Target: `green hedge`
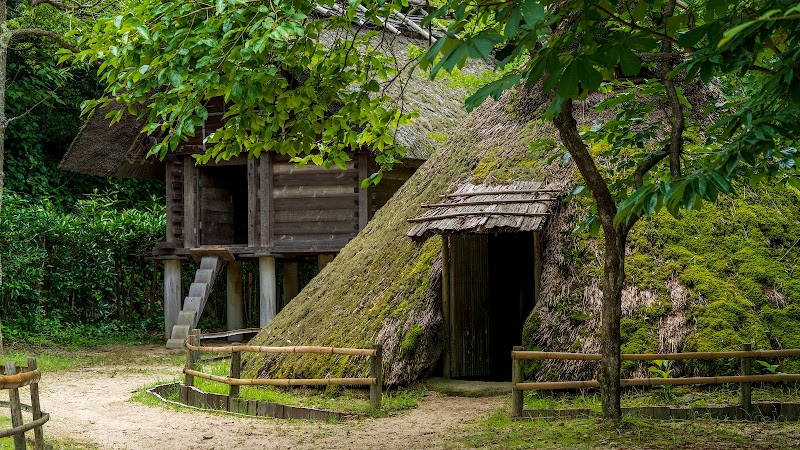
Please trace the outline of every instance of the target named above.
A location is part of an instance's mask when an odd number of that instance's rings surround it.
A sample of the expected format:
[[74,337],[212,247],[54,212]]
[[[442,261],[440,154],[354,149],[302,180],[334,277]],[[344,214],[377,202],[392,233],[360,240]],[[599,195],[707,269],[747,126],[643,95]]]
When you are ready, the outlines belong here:
[[7,194],[0,212],[0,249],[3,279],[1,290],[3,329],[6,340],[24,339],[33,335],[40,339],[79,341],[124,331],[133,325],[138,329],[159,329],[162,307],[160,303],[161,282],[159,262],[147,259],[155,242],[164,241],[165,217],[164,206],[153,201],[153,206],[144,210],[117,208],[122,202],[113,196],[93,195],[79,201],[73,212],[64,213],[51,203],[37,204],[13,194]]

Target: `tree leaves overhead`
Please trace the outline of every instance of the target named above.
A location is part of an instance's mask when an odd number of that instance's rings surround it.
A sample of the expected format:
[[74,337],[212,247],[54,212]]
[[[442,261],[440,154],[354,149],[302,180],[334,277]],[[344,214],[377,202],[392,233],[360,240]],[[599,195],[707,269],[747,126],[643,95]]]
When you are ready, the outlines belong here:
[[[211,3],[147,0],[135,4],[130,14],[98,20],[95,36],[84,41],[85,49],[77,58],[98,62],[100,75],[109,88],[99,102],[86,103],[87,110],[119,100],[145,119],[147,132],[163,138],[150,152],[163,157],[202,125],[207,116],[206,105],[211,99],[222,98],[226,104],[225,124],[208,138],[210,149],[200,160],[228,158],[240,154],[257,156],[265,150],[293,156],[296,160],[330,166],[342,161],[344,151],[367,147],[390,156],[381,168],[388,168],[403,152],[393,144],[393,131],[412,117],[409,111],[400,111],[383,90],[405,62],[396,60],[376,32],[354,26],[357,6],[367,5],[367,18],[385,17],[401,3],[353,3],[338,17],[317,18],[311,15],[315,4],[308,0],[296,2],[221,0]],[[478,42],[473,44],[470,56],[488,54],[494,42]],[[319,3],[332,8],[332,0]]]
[[[608,97],[599,107],[614,118],[600,121],[582,137],[588,145],[601,150],[594,155],[619,206],[617,224],[667,207],[673,214],[700,207],[702,201],[716,201],[719,193],[732,193],[734,180],[742,179],[754,184],[767,176],[780,176],[783,181],[797,186],[797,131],[800,120],[800,7],[795,2],[780,0],[755,1],[744,4],[730,0],[709,0],[685,4],[661,0],[630,2],[623,0],[584,0],[566,3],[552,0],[521,0],[505,2],[449,0],[431,16],[450,20],[446,42],[439,42],[424,55],[425,63],[433,66],[432,73],[462,66],[465,59],[484,56],[468,50],[477,43],[492,42],[496,51],[505,55],[498,66],[515,65],[501,78],[483,86],[467,99],[468,110],[476,107],[488,97],[496,98],[523,80],[528,87],[538,83],[552,98],[544,117],[551,120],[567,99],[584,100],[591,92],[601,92]],[[739,97],[710,107],[706,114],[718,120],[691,124],[692,140],[682,136],[680,177],[673,180],[665,156],[669,140],[670,118],[653,119],[654,103],[668,104],[664,83],[668,81],[714,83],[717,77],[739,77],[750,74],[747,82],[760,86]],[[687,119],[692,107],[681,92],[677,94]],[[636,167],[645,167],[642,187],[635,184]],[[663,162],[647,167],[652,158]]]

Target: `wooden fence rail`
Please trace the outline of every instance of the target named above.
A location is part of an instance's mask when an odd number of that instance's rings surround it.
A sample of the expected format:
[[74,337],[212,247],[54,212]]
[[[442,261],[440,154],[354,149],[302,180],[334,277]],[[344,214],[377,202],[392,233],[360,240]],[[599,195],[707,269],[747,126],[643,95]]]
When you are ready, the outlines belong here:
[[[230,399],[236,399],[239,395],[239,386],[325,386],[329,385],[346,386],[370,386],[370,407],[377,409],[381,407],[383,380],[382,355],[382,346],[376,345],[369,349],[362,349],[310,346],[275,347],[241,345],[219,346],[199,346],[199,330],[193,330],[186,341],[186,365],[183,371],[185,375],[184,387],[193,386],[195,377],[226,384],[230,386],[229,395]],[[321,354],[355,356],[364,356],[370,358],[370,373],[368,378],[333,378],[311,379],[241,379],[241,354],[246,353],[291,354]],[[197,370],[196,364],[200,353],[231,353],[231,363],[230,376],[221,376],[208,374]]]
[[[662,354],[622,354],[622,360],[634,361],[740,358],[742,374],[733,376],[635,379],[621,379],[621,386],[690,385],[708,385],[734,383],[739,383],[741,387],[740,405],[749,415],[752,409],[750,390],[752,382],[777,382],[800,381],[800,374],[778,374],[750,375],[752,358],[791,357],[800,357],[800,349],[772,350],[751,350],[751,344],[742,344],[743,351],[670,353]],[[527,390],[546,390],[600,388],[600,383],[596,380],[551,382],[524,382],[524,360],[600,360],[602,355],[559,352],[524,351],[522,347],[514,347],[512,353],[512,415],[521,416],[523,412],[523,392]]]
[[[13,436],[15,450],[26,450],[25,432],[34,429],[34,444],[37,449],[44,449],[45,445],[42,427],[50,418],[49,414],[41,412],[38,385],[41,375],[37,368],[36,358],[28,358],[28,367],[18,367],[15,363],[10,361],[5,363],[3,374],[0,378],[0,389],[5,389],[9,391],[9,402],[0,402],[4,406],[9,406],[11,411],[12,428],[0,431],[0,438]],[[31,405],[21,404],[19,387],[30,386]],[[33,421],[27,423],[23,423],[22,410],[31,413]]]

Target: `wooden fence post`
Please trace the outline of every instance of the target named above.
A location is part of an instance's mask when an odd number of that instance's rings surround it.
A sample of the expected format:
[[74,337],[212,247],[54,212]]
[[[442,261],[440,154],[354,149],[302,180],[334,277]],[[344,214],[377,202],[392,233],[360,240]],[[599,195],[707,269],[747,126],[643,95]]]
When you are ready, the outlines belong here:
[[[234,349],[231,355],[231,360],[230,377],[237,379],[241,377],[241,352],[237,351]],[[240,386],[232,384],[229,387],[229,395],[230,399],[233,399],[239,397]]]
[[[32,413],[32,418],[34,421],[40,419],[42,416],[38,386],[38,382],[30,384],[30,390]],[[43,426],[34,428],[35,444],[36,449],[41,450],[45,449],[45,443],[43,435]],[[36,358],[28,358],[28,369],[31,371],[38,369]]]
[[[751,383],[747,382],[742,382],[740,385],[740,400],[741,406],[749,417],[752,411],[751,396]],[[741,371],[743,376],[749,376],[751,373],[751,366],[752,358],[748,357],[740,357],[741,365]],[[746,343],[742,345],[742,351],[752,351],[752,343]]]
[[370,405],[373,410],[377,410],[380,409],[382,400],[383,374],[382,359],[382,345],[376,343],[373,347],[375,350],[375,355],[370,358],[370,376],[376,380],[375,384],[370,386]]
[[[187,337],[187,347],[186,356],[185,369],[192,370],[196,370],[196,358],[197,352],[190,350],[188,346],[190,345],[194,346],[198,345],[199,337],[195,332],[197,330],[193,330]],[[194,385],[194,377],[186,373],[185,378],[184,386],[189,387]]]
[[[518,389],[516,384],[524,381],[524,361],[520,359],[516,359],[512,357],[512,417],[521,417],[523,413],[524,402],[523,401],[523,391]],[[512,351],[522,351],[524,347],[520,346],[514,346]]]
[[[19,392],[18,388],[9,389],[9,400],[11,412],[12,426],[15,428],[23,425],[22,412]],[[14,448],[16,450],[26,450],[26,443],[24,433],[18,433],[13,436]],[[7,361],[5,364],[5,375],[15,375],[17,372],[16,364],[12,361]]]

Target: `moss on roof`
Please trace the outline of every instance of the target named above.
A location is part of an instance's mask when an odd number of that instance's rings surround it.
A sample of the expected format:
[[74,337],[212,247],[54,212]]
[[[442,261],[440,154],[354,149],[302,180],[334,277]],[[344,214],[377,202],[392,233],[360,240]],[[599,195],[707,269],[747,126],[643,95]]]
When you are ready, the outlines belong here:
[[[533,91],[509,94],[476,110],[398,192],[361,233],[252,342],[263,345],[309,344],[358,347],[382,343],[388,384],[411,383],[433,372],[441,352],[442,321],[440,310],[440,237],[419,245],[404,237],[410,226],[404,219],[422,214],[420,203],[432,202],[461,182],[504,184],[517,180],[533,180],[570,186],[577,177],[572,168],[550,158],[558,153],[558,135],[551,125],[540,120],[544,99]],[[800,283],[796,280],[800,266],[800,192],[792,188],[764,184],[755,189],[742,186],[740,197],[726,198],[677,220],[665,212],[639,222],[630,235],[627,265],[628,283],[623,294],[623,351],[630,352],[725,350],[738,348],[742,342],[754,342],[758,348],[800,348]],[[543,237],[544,249],[541,297],[525,324],[523,339],[525,347],[561,351],[598,352],[602,247],[598,240],[572,230],[588,211],[588,203],[573,202],[558,207],[550,218]],[[249,375],[310,377],[367,375],[367,361],[342,357],[256,356],[247,361]],[[594,377],[595,363],[528,363],[527,374],[540,379],[586,379]],[[677,373],[722,374],[732,371],[735,362],[676,364]],[[626,362],[626,376],[646,376],[646,366]],[[588,107],[580,122],[586,124],[595,118]],[[784,371],[800,369],[798,361],[785,363]]]

